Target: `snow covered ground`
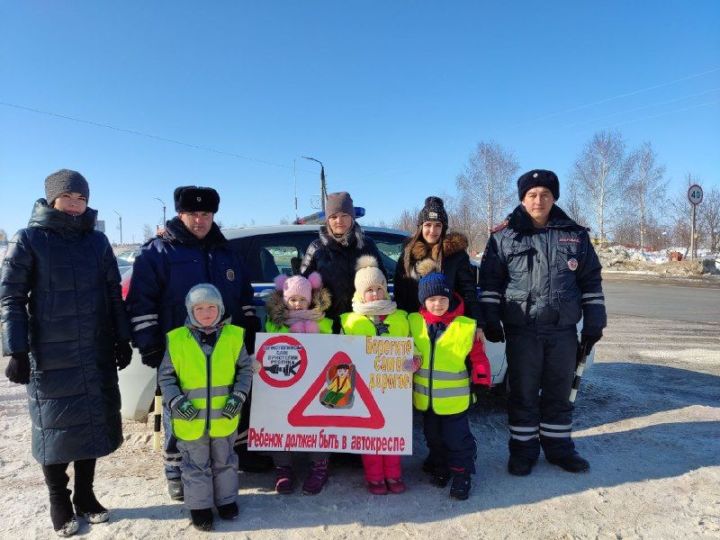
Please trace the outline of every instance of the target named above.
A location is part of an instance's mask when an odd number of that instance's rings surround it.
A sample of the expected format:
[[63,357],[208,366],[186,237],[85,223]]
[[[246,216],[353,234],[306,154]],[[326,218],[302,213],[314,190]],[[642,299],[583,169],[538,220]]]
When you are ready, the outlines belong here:
[[[586,475],[571,475],[541,460],[531,476],[519,479],[506,473],[507,445],[506,422],[502,399],[489,400],[472,413],[472,426],[479,445],[478,469],[471,498],[463,503],[449,499],[447,491],[433,487],[420,469],[424,451],[420,430],[416,429],[416,455],[403,460],[409,491],[403,495],[373,496],[364,491],[361,470],[344,467],[334,469],[327,489],[317,497],[274,495],[272,475],[242,474],[238,501],[242,510],[238,521],[218,523],[214,538],[443,538],[615,538],[720,538],[720,323],[688,323],[611,314],[610,325],[598,348],[596,362],[583,381],[577,404],[575,436],[579,450],[590,460],[593,469]],[[91,526],[82,523],[80,534],[88,538],[193,538],[205,536],[193,530],[181,504],[170,502],[165,491],[161,456],[150,449],[151,426],[125,422],[125,443],[118,452],[99,461],[96,488],[99,499],[111,509],[111,523]],[[53,538],[48,512],[47,496],[40,469],[30,455],[30,428],[24,389],[0,378],[0,538]]]

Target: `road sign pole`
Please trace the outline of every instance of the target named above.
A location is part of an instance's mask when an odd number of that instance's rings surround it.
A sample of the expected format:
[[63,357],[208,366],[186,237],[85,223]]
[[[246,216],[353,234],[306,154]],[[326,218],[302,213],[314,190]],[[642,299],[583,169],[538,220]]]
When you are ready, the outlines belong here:
[[694,261],[696,258],[696,244],[695,240],[696,236],[696,205],[693,204],[692,207],[691,233],[690,244],[690,259]]
[[691,260],[696,260],[697,256],[696,227],[696,209],[703,199],[703,191],[700,185],[694,184],[688,188],[688,199],[691,204],[692,208],[691,230],[690,247],[690,256]]

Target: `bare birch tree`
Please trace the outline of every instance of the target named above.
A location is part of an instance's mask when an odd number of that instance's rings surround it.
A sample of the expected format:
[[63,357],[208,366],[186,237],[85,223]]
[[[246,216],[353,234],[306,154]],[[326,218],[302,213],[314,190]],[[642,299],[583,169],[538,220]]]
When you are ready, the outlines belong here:
[[611,132],[602,131],[595,134],[586,145],[581,154],[574,164],[572,176],[577,182],[592,206],[599,238],[601,243],[606,241],[607,222],[621,198],[620,196],[625,179],[624,142],[620,133],[616,131]]
[[656,155],[650,142],[645,142],[635,151],[631,153],[626,162],[627,186],[623,200],[627,206],[629,221],[637,227],[639,232],[639,249],[644,251],[648,242],[648,224],[655,221],[655,214],[657,210],[665,206],[665,198],[667,183],[664,179],[664,167],[657,164]]
[[707,239],[707,246],[711,252],[716,253],[720,250],[720,190],[713,188],[705,194],[702,203],[698,206],[699,216],[698,222],[703,234]]
[[585,214],[585,204],[580,195],[581,189],[577,180],[573,177],[571,177],[563,189],[564,193],[561,194],[563,199],[562,208],[574,221],[581,225],[587,222],[587,218]]
[[415,209],[410,210],[406,209],[401,212],[399,217],[393,222],[392,227],[396,229],[402,230],[412,234],[416,231],[417,227],[416,223],[419,210]]
[[458,176],[457,181],[460,201],[464,212],[474,217],[472,225],[465,233],[480,245],[484,245],[488,237],[490,229],[511,209],[515,202],[516,193],[513,183],[519,167],[514,155],[495,142],[480,142],[470,157],[463,173]]

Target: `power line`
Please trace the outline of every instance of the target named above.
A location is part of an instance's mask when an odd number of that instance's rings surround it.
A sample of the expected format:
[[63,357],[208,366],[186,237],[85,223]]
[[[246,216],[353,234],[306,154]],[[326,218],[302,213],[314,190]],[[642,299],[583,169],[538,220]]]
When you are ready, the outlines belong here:
[[653,119],[672,114],[680,112],[683,112],[703,107],[716,105],[720,105],[720,100],[713,101],[702,103],[668,111],[648,116],[617,123],[607,127],[614,127],[646,120]]
[[547,114],[530,121],[520,123],[520,125],[528,123],[535,123],[566,114],[574,112],[605,103],[619,99],[632,96],[660,88],[673,85],[682,82],[714,73],[720,71],[720,67],[716,67],[706,71],[689,75],[684,77],[643,88],[620,94],[593,102],[581,105],[562,111]]
[[93,121],[53,112],[38,109],[21,105],[0,101],[0,105],[21,110],[54,117],[79,123],[112,130],[119,132],[143,137],[159,141],[182,146],[203,151],[250,161],[270,166],[290,170],[294,168],[290,165],[285,165],[226,151],[173,139],[136,130],[118,127],[110,124]]
[[720,86],[706,91],[660,102],[653,103],[634,108],[607,114],[599,117],[591,121],[579,122],[570,123],[560,127],[548,130],[548,133],[566,131],[566,130],[578,127],[584,127],[595,124],[599,121],[605,119],[610,118],[614,116],[623,115],[643,110],[666,105],[714,93],[720,91]]

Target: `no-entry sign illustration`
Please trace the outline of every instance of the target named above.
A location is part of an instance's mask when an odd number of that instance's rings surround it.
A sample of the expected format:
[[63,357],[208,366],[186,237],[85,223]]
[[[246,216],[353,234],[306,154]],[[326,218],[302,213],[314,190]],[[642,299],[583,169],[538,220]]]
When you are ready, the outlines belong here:
[[292,451],[322,451],[355,453],[412,454],[412,373],[406,369],[413,356],[412,338],[367,337],[338,335],[258,333],[257,337],[253,394],[248,440],[249,448],[255,450]]

